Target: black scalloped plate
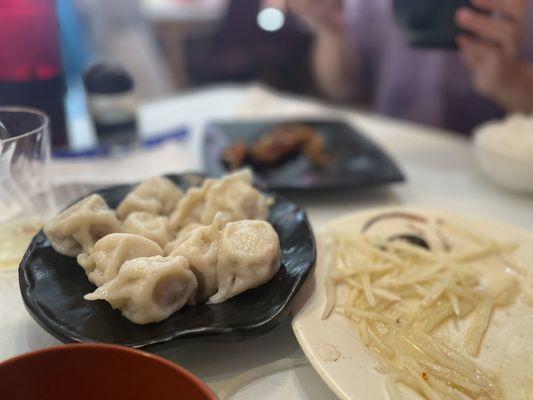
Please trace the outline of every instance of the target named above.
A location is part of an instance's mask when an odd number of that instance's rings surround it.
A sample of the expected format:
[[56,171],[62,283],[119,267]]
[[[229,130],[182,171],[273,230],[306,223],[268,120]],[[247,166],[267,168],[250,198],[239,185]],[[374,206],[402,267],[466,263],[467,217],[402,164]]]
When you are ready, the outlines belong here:
[[[305,213],[296,205],[281,197],[273,194],[275,201],[270,210],[270,221],[279,235],[281,245],[282,267],[272,280],[261,286],[243,293],[221,304],[187,306],[160,323],[141,325],[133,324],[104,301],[87,301],[82,298],[84,294],[92,292],[95,288],[87,279],[83,270],[73,258],[61,255],[54,250],[42,230],[34,238],[26,252],[19,269],[20,290],[27,310],[44,329],[63,342],[103,342],[141,348],[151,346],[170,347],[180,340],[206,338],[218,340],[238,340],[264,333],[274,328],[288,313],[294,297],[312,270],[316,256],[314,237]],[[104,189],[97,192],[103,196],[111,207],[115,207],[134,186],[122,185]],[[168,176],[183,189],[199,184],[204,177],[194,174]]]
[[401,182],[405,180],[403,173],[389,155],[365,135],[341,120],[321,120],[304,119],[298,120],[228,121],[211,123],[207,128],[204,137],[203,154],[205,166],[210,175],[220,176],[228,172],[221,158],[224,149],[238,141],[252,143],[265,133],[280,125],[290,123],[308,125],[315,129],[324,138],[326,150],[333,158],[331,163],[322,168],[313,165],[306,155],[301,154],[275,167],[255,170],[255,175],[271,190],[305,190],[352,189]]

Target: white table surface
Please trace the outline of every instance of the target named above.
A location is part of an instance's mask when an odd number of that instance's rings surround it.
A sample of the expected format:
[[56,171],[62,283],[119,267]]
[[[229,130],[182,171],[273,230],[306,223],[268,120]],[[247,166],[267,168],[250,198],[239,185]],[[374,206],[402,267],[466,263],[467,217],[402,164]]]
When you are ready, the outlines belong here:
[[[472,157],[472,150],[468,140],[445,132],[370,115],[331,108],[302,99],[276,95],[259,87],[220,86],[145,105],[141,109],[141,128],[145,135],[182,124],[191,126],[190,140],[181,145],[189,156],[182,160],[176,160],[175,171],[201,169],[200,148],[202,127],[209,119],[306,116],[323,117],[341,117],[354,124],[386,149],[401,166],[408,178],[407,183],[368,190],[291,196],[293,200],[305,208],[315,231],[332,218],[364,208],[385,205],[420,205],[496,219],[533,230],[533,197],[506,192],[499,189],[480,175]],[[239,343],[197,343],[182,345],[160,354],[181,364],[203,379],[215,389],[237,375],[281,358],[303,356],[290,327],[290,322],[286,321],[272,332],[261,337]],[[58,344],[57,340],[46,333],[30,317],[21,302],[16,274],[0,274],[0,360],[32,350]],[[306,366],[265,377],[242,389],[233,399],[301,399],[326,400],[335,398],[311,367]]]

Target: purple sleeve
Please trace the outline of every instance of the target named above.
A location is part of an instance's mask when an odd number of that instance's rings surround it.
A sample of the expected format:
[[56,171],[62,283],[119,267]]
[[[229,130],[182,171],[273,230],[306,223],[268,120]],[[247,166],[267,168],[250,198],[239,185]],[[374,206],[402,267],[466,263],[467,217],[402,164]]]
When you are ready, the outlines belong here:
[[526,26],[524,34],[523,44],[522,55],[527,61],[532,62],[533,60],[533,4],[532,0],[527,2],[526,17]]
[[391,17],[391,11],[392,5],[391,0],[345,0],[345,9],[344,11],[347,31],[346,31],[348,42],[353,51],[357,52],[361,65],[359,80],[365,86],[365,90],[369,89],[375,77],[380,65],[380,52],[384,50],[388,31],[392,22]]

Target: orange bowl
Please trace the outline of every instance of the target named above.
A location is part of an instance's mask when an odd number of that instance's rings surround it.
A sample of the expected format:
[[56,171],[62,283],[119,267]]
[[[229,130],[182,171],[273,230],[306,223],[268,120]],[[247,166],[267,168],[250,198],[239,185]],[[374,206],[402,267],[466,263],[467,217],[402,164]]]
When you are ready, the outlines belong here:
[[163,358],[137,350],[118,346],[99,344],[70,344],[33,352],[10,359],[0,364],[0,397],[4,399],[17,400],[73,400],[91,400],[95,399],[126,400],[166,399],[171,400],[216,400],[216,396],[202,381],[183,368]]

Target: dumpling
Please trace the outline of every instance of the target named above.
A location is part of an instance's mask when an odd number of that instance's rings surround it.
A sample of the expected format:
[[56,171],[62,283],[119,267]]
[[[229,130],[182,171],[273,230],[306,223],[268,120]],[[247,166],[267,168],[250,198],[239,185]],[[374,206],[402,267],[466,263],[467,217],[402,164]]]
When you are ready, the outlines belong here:
[[222,214],[217,214],[212,224],[192,230],[188,236],[170,253],[170,257],[177,256],[183,256],[189,261],[190,269],[195,275],[198,283],[198,287],[195,298],[190,302],[193,304],[206,300],[217,291],[217,274],[216,270],[218,254],[218,241],[221,234],[221,230],[220,226]]
[[77,259],[78,263],[83,267],[90,281],[99,287],[117,276],[122,265],[129,260],[142,257],[148,257],[162,255],[162,249],[153,241],[139,235],[124,233],[114,233],[106,236],[99,240],[95,245],[92,251],[80,254]]
[[206,179],[203,183],[201,187],[195,187],[188,189],[184,196],[179,203],[174,212],[170,215],[169,224],[170,228],[175,231],[178,231],[185,226],[192,223],[202,223],[202,215],[205,205],[205,200],[207,192],[214,182],[214,180]]
[[252,186],[252,173],[248,170],[242,170],[218,180],[207,179],[201,188],[193,188],[188,191],[170,218],[170,227],[175,231],[190,223],[194,222],[206,225],[210,224],[218,212],[222,212],[224,219],[224,223],[247,219],[254,219],[267,220],[269,211],[268,209],[270,200]]
[[198,223],[190,223],[181,229],[176,235],[175,239],[166,244],[164,248],[164,254],[169,255],[182,243],[190,236],[193,231],[199,228],[205,227],[206,226]]
[[148,213],[149,212],[133,212],[127,216],[123,224],[123,228],[124,232],[141,235],[157,243],[162,248],[164,248],[171,238],[168,226],[168,218],[164,216],[160,216]]
[[159,215],[168,215],[172,212],[183,195],[182,191],[169,179],[162,177],[153,177],[140,184],[133,189],[119,205],[117,209],[117,214],[119,218],[123,220],[130,214],[136,211],[143,211]]
[[103,198],[100,195],[94,194],[83,199],[62,212],[46,224],[44,228],[45,233],[55,250],[63,255],[72,256],[76,256],[84,251],[89,252],[100,238],[112,233],[121,232],[121,226],[113,211],[108,206]]
[[247,220],[227,224],[218,243],[218,260],[216,268],[217,274],[218,290],[216,294],[210,297],[209,303],[217,304],[247,290],[258,286],[270,280],[276,273],[280,266],[280,247],[278,235],[268,222],[255,220]]
[[262,195],[257,189],[252,186],[252,175],[250,170],[242,170],[215,182],[208,191],[206,195],[205,206],[202,216],[202,222],[207,223],[212,220],[218,211],[223,213],[226,222],[245,220],[268,220],[270,199]]
[[183,307],[196,290],[197,284],[195,276],[188,267],[188,261],[183,257],[170,257],[154,256],[156,257],[138,258],[125,262],[115,278],[97,289],[92,293],[85,295],[85,300],[106,300],[115,309],[119,309],[126,318],[137,324],[145,324],[162,321]]

